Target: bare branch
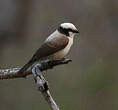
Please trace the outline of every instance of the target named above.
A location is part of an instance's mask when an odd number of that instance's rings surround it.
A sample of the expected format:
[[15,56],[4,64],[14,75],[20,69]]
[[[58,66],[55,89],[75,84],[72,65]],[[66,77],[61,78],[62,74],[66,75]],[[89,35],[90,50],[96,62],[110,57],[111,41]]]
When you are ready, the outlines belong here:
[[41,71],[39,70],[41,66],[40,63],[38,66],[38,64],[34,66],[32,70],[33,75],[35,80],[36,85],[37,83],[38,89],[42,94],[44,98],[52,109],[53,110],[59,110],[59,108],[56,103],[53,99],[50,93],[48,83],[47,82],[41,73]]
[[[0,79],[8,79],[19,78],[23,78],[31,74],[32,74],[32,73],[31,69],[28,70],[21,74],[17,72],[21,69],[19,68],[14,68],[12,69],[4,69],[0,70]],[[60,60],[47,60],[40,63],[41,67],[40,65],[40,71],[45,71],[43,70],[51,69],[55,66],[69,63],[70,62],[72,61],[69,59],[62,59]]]
[[50,60],[44,61],[39,64],[37,64],[30,69],[23,73],[21,73],[17,72],[21,69],[19,68],[8,69],[0,70],[0,79],[8,79],[13,78],[11,79],[16,78],[22,78],[27,76],[31,74],[33,74],[36,85],[37,83],[38,89],[42,94],[44,98],[48,103],[52,109],[53,110],[59,110],[59,108],[56,103],[53,99],[50,93],[48,83],[45,79],[41,73],[43,71],[48,69],[52,69],[53,67],[57,65],[66,64],[72,61],[69,59],[63,59],[59,60]]

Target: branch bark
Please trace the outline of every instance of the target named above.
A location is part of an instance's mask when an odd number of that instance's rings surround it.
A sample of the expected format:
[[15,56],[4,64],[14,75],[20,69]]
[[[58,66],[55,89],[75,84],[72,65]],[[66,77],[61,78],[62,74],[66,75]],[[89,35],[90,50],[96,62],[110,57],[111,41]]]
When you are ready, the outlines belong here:
[[[27,76],[32,74],[32,73],[31,69],[33,68],[30,69],[21,74],[17,72],[21,69],[19,68],[13,68],[11,69],[1,69],[0,72],[0,79],[6,79],[21,78],[25,78]],[[48,60],[41,62],[40,63],[41,67],[40,65],[40,71],[42,71],[46,70],[51,69],[55,66],[69,63],[70,62],[72,61],[69,59],[62,59],[60,60]]]
[[48,83],[45,79],[43,75],[42,76],[41,72],[48,69],[52,69],[55,66],[63,64],[66,64],[72,61],[69,59],[63,59],[59,60],[50,60],[44,61],[39,64],[37,64],[25,72],[23,73],[21,73],[17,72],[21,69],[19,68],[8,69],[0,70],[0,79],[8,79],[13,78],[11,79],[16,78],[23,78],[31,74],[33,74],[36,85],[37,83],[38,89],[42,94],[42,95],[47,102],[50,106],[52,109],[53,110],[59,110],[59,107],[58,106],[51,95],[49,89]]
[[52,109],[53,110],[59,110],[59,107],[58,106],[52,97],[50,93],[48,83],[45,79],[41,73],[40,69],[41,65],[39,64],[38,64],[34,66],[32,70],[32,71],[34,78],[36,85],[37,83],[38,89],[42,94],[44,98]]

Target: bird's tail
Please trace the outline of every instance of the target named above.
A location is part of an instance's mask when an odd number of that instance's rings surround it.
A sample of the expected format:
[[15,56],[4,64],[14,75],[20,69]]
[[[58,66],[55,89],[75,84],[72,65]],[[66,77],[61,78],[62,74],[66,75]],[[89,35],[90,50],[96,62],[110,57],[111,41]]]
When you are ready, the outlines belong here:
[[22,67],[18,72],[20,73],[24,73],[28,68],[32,66],[33,62],[30,62],[30,61]]

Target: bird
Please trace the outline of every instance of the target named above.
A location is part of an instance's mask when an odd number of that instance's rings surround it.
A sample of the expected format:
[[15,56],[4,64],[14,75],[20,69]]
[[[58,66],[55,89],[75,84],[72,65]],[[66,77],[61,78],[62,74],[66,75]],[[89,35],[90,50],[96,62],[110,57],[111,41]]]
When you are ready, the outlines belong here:
[[51,60],[62,59],[67,55],[70,50],[70,49],[73,44],[73,39],[76,33],[79,33],[79,30],[71,23],[61,23],[57,29],[50,35],[49,36],[39,48],[28,62],[28,63],[23,66],[19,71],[19,73],[23,73],[24,72],[35,64],[41,62],[39,61],[48,60],[46,59]]

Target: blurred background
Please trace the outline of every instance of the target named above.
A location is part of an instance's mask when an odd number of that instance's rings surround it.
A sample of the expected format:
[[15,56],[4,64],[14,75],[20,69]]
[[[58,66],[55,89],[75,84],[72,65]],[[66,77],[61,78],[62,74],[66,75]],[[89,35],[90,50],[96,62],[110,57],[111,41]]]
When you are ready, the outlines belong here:
[[[50,84],[51,92],[54,98],[59,106],[61,110],[118,110],[118,0],[53,0],[49,1],[43,0],[0,0],[0,69],[7,68],[19,67],[24,65],[31,57],[48,35],[49,35],[58,27],[60,23],[67,22],[72,22],[76,27],[80,29],[80,33],[74,40],[74,44],[68,57],[74,61],[67,65],[58,66],[51,70],[48,70],[47,74],[45,75]],[[37,90],[33,80],[32,75],[26,79],[18,79],[0,80],[0,110],[39,110],[37,109],[43,110],[50,108],[41,95]]]

